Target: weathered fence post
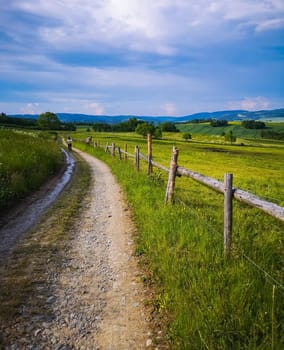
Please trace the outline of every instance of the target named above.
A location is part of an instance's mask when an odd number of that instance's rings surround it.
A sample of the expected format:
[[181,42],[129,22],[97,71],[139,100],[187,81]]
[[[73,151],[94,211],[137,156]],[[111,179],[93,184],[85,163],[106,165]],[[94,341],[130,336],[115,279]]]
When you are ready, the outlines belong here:
[[224,175],[224,253],[226,257],[230,256],[231,245],[232,239],[232,229],[233,207],[233,189],[232,185],[233,181],[233,175],[228,173]]
[[109,151],[108,147],[108,143],[106,143],[105,152],[108,152]]
[[119,158],[121,161],[122,156],[121,158],[121,150],[119,146],[118,149]]
[[152,163],[152,135],[150,134],[147,135],[148,152],[148,170],[147,174],[149,175],[151,174],[153,170]]
[[127,144],[124,144],[124,153],[125,151],[124,156],[124,160],[127,160]]
[[177,148],[175,147],[173,147],[173,149],[170,167],[168,181],[166,193],[165,200],[166,203],[170,202],[172,203],[173,202],[174,192],[175,182],[177,167],[178,154],[179,152]]
[[112,156],[115,156],[115,143],[112,143]]
[[139,147],[137,146],[135,146],[135,166],[138,171],[139,169],[139,159],[140,161],[139,154]]

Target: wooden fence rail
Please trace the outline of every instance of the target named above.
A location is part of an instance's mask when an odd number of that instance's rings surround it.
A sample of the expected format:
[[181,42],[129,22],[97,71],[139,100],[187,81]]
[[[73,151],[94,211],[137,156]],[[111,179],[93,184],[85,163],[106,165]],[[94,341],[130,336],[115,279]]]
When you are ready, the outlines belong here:
[[[123,145],[125,150],[119,149],[118,154],[124,154],[124,160],[128,157],[134,158],[136,169],[139,170],[139,163],[140,159],[145,160],[148,164],[147,172],[149,176],[152,172],[152,168],[155,167],[168,173],[168,181],[165,198],[166,203],[173,202],[174,196],[175,180],[176,176],[185,176],[194,180],[224,195],[224,254],[229,257],[232,238],[232,226],[233,214],[232,203],[233,199],[240,201],[258,209],[283,222],[284,222],[284,208],[273,203],[262,199],[253,194],[237,188],[234,188],[232,184],[233,180],[233,174],[224,174],[224,182],[203,175],[178,165],[177,161],[178,157],[178,150],[173,146],[170,168],[165,167],[157,163],[152,160],[152,138],[148,136],[148,155],[146,156],[141,153],[138,146],[135,146],[135,154],[127,153],[127,145]],[[116,148],[115,144],[110,145],[106,144],[105,149],[106,152],[110,152],[114,157]],[[95,141],[94,148],[98,145]]]
[[[237,200],[244,203],[248,204],[261,210],[282,221],[284,221],[284,208],[273,203],[262,199],[253,194],[237,188],[233,188],[233,197]],[[184,168],[178,166],[177,171],[178,174],[186,176],[191,178],[206,186],[211,188],[217,192],[224,193],[225,189],[224,183],[214,179]]]

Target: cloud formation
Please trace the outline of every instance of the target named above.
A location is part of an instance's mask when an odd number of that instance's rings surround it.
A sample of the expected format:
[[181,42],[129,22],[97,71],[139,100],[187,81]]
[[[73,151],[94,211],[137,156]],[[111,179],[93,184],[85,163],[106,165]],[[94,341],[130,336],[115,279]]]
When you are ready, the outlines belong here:
[[268,99],[264,97],[260,96],[256,96],[258,97],[247,97],[239,101],[235,101],[229,104],[228,103],[228,108],[239,110],[237,109],[252,111],[269,109],[270,107],[270,103]]
[[[207,110],[223,109],[234,101],[249,108],[256,108],[261,105],[259,96],[268,101],[271,108],[283,105],[283,69],[284,5],[283,0],[201,0],[197,1],[179,0],[60,0],[11,0],[0,5],[0,44],[2,48],[0,62],[0,81],[3,91],[0,101],[0,106],[7,108],[7,113],[15,113],[31,104],[39,109],[50,105],[54,111],[76,108],[77,112],[118,114],[122,113],[147,114],[179,113],[184,114]],[[22,107],[12,108],[22,103]]]

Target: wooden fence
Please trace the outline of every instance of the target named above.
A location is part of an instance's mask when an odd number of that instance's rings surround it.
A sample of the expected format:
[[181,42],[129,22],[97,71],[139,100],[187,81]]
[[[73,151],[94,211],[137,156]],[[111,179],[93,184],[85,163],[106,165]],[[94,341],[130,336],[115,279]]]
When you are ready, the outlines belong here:
[[[141,153],[138,146],[135,146],[134,154],[129,153],[127,150],[127,144],[124,145],[124,150],[122,150],[113,143],[112,145],[106,144],[105,151],[111,153],[114,157],[117,153],[122,160],[123,153],[125,161],[129,157],[134,158],[134,163],[137,170],[140,168],[140,158],[148,163],[147,174],[150,175],[155,167],[163,171],[168,172],[168,180],[165,197],[165,203],[173,203],[174,197],[175,182],[176,176],[186,176],[224,195],[224,254],[229,257],[231,248],[233,221],[233,199],[245,203],[262,211],[279,220],[284,222],[284,208],[273,203],[262,199],[250,193],[237,188],[233,187],[233,174],[224,174],[224,182],[208,177],[178,165],[178,158],[179,152],[177,148],[173,147],[172,155],[169,169],[157,163],[152,160],[152,139],[151,135],[148,135],[147,144],[148,142],[148,155],[146,156]],[[99,147],[98,143],[94,142],[94,147]]]

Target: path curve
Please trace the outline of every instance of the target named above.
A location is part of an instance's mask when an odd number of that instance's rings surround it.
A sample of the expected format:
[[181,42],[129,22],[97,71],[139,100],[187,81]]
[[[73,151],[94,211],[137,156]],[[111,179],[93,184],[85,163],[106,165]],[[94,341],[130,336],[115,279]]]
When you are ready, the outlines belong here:
[[92,170],[92,185],[86,202],[88,203],[76,228],[76,237],[72,245],[72,249],[68,254],[70,262],[60,277],[52,307],[56,317],[45,332],[38,332],[42,335],[51,335],[54,343],[73,349],[130,350],[152,348],[152,342],[144,306],[145,293],[133,253],[133,242],[132,235],[134,226],[120,188],[107,165],[95,158],[78,150],[74,150],[88,162]]
[[4,262],[21,237],[37,223],[43,214],[56,200],[70,180],[75,166],[75,161],[73,157],[62,148],[61,149],[65,156],[65,160],[66,164],[62,173],[58,174],[53,178],[48,181],[37,191],[26,198],[9,210],[4,215],[0,215],[0,263]]

